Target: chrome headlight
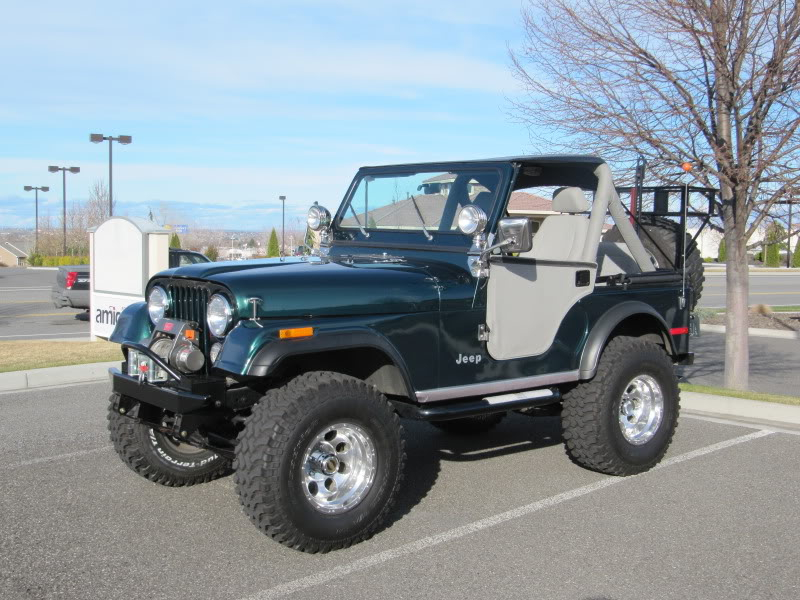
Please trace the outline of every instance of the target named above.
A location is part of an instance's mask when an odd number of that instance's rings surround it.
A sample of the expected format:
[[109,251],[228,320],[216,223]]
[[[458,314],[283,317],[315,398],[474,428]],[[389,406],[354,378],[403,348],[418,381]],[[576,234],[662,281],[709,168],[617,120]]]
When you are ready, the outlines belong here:
[[230,304],[226,298],[219,294],[214,294],[209,301],[207,309],[207,323],[210,331],[214,336],[219,337],[223,336],[226,332],[232,320],[233,312]]
[[472,235],[476,233],[481,233],[484,229],[487,223],[487,217],[485,213],[479,206],[472,204],[467,204],[460,211],[458,217],[458,227],[461,232],[467,235]]
[[315,204],[309,210],[307,216],[307,224],[310,229],[314,231],[318,231],[329,226],[331,221],[330,212],[325,208]]
[[169,298],[167,293],[162,287],[156,286],[151,289],[149,294],[147,303],[148,311],[151,321],[155,324],[162,318],[163,318],[169,306]]

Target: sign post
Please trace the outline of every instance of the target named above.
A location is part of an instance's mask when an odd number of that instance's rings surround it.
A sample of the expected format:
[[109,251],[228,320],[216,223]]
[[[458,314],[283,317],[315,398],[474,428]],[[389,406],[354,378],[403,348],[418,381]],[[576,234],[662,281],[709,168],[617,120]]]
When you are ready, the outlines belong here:
[[90,232],[90,310],[89,314],[91,339],[102,338],[107,339],[113,331],[120,313],[130,304],[143,301],[146,284],[152,275],[169,267],[169,231],[146,219],[131,217],[112,217]]

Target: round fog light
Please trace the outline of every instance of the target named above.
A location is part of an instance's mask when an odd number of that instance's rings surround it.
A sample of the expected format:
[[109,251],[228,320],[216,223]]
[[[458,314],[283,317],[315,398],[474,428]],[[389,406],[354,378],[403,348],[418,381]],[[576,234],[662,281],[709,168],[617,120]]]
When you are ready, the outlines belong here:
[[484,229],[487,223],[487,217],[485,212],[478,206],[474,204],[467,204],[460,211],[458,217],[458,227],[460,231],[466,235],[472,235],[476,233],[481,233]]
[[210,349],[209,354],[210,360],[212,364],[215,363],[221,351],[222,347],[221,343],[217,342],[212,345]]

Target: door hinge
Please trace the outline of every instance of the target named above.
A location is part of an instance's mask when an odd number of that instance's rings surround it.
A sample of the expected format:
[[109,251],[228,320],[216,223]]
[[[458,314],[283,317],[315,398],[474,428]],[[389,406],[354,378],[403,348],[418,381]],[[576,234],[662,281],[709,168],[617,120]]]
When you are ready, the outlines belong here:
[[478,340],[485,342],[489,340],[489,335],[490,331],[487,325],[481,324],[478,328]]

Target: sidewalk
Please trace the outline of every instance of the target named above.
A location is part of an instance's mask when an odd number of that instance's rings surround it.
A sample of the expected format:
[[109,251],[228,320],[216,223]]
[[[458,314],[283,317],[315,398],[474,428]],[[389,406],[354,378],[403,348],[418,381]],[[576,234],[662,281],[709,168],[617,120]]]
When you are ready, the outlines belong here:
[[[682,413],[736,420],[800,430],[800,406],[795,406],[768,402],[764,402],[692,392],[682,391],[681,396]],[[0,392],[9,392],[63,385],[108,381],[108,368],[119,367],[120,361],[108,362],[0,373]]]
[[0,373],[0,392],[6,392],[45,387],[102,381],[108,379],[108,369],[112,367],[119,367],[120,361],[93,363],[87,364],[55,367]]

